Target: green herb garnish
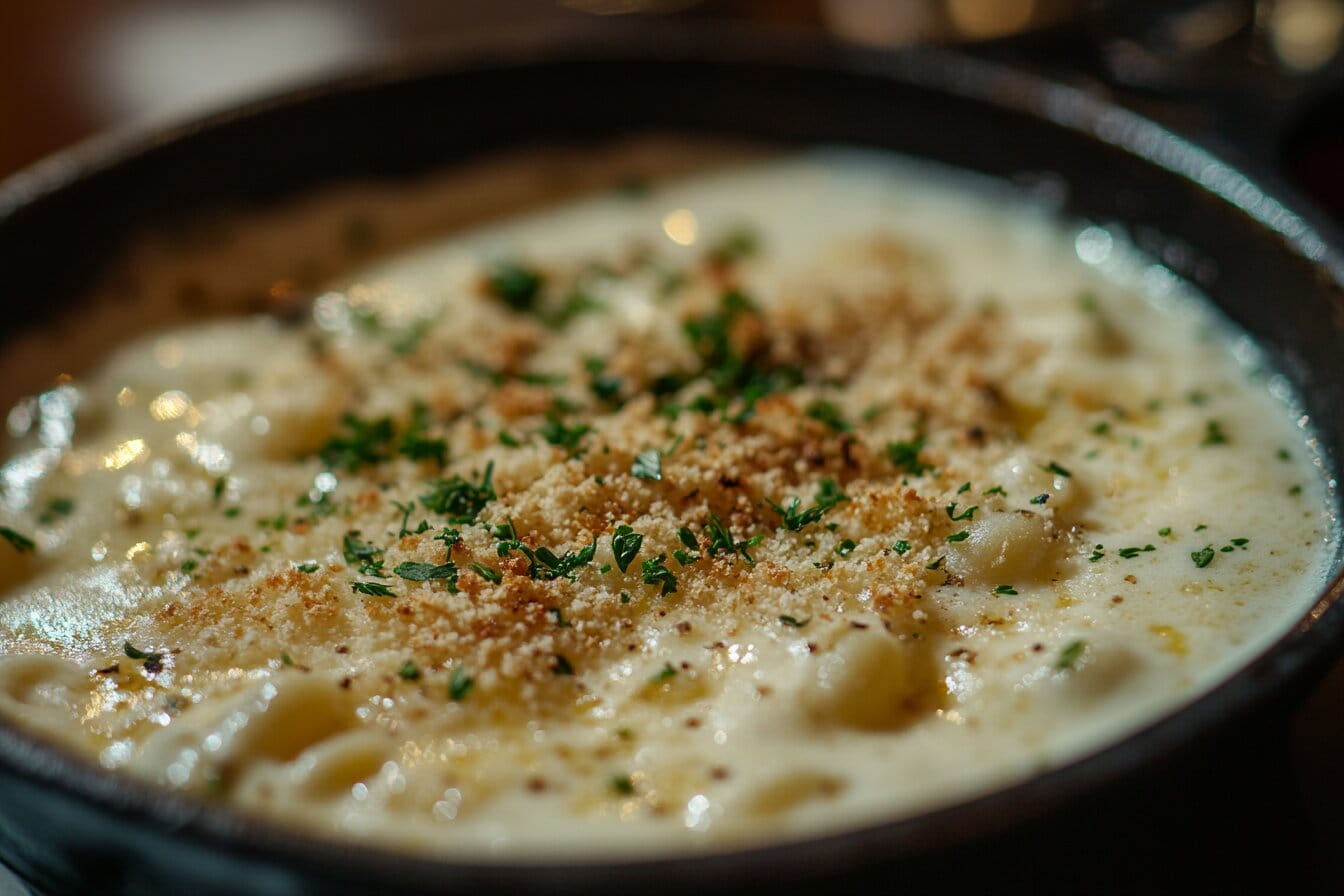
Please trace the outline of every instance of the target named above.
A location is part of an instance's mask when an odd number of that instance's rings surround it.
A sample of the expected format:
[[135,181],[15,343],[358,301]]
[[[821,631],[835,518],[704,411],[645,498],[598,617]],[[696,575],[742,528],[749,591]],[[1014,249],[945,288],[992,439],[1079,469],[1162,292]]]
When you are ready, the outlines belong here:
[[661,589],[661,595],[665,596],[677,591],[678,582],[675,576],[666,566],[666,554],[659,554],[658,556],[643,561],[641,569],[641,579],[644,584],[659,585]]
[[798,531],[806,526],[817,522],[828,512],[840,503],[849,499],[832,480],[826,479],[819,483],[812,507],[801,511],[801,499],[794,497],[787,507],[782,507],[771,500],[766,498],[767,503],[780,515],[785,528],[790,531]]
[[1229,438],[1222,429],[1219,420],[1211,419],[1206,422],[1205,433],[1201,443],[1204,446],[1210,446],[1226,444],[1229,442]]
[[817,420],[837,432],[850,432],[854,426],[843,418],[840,408],[832,402],[823,400],[815,400],[805,408],[805,416]]
[[419,496],[424,508],[430,512],[446,515],[451,523],[471,524],[488,503],[497,497],[492,481],[494,464],[492,460],[487,465],[479,483],[475,483],[456,475],[448,479],[434,482],[429,493]]
[[74,501],[69,498],[58,497],[51,499],[38,517],[39,524],[48,525],[54,522],[58,519],[70,516],[74,509]]
[[483,579],[494,584],[498,584],[502,582],[503,578],[502,573],[493,568],[478,562],[473,562],[471,565],[472,570]]
[[957,511],[958,503],[954,501],[945,507],[945,511],[949,519],[953,521],[960,521],[972,519],[978,507],[974,506],[969,507],[959,512]]
[[531,310],[540,293],[544,281],[542,275],[534,269],[518,261],[512,260],[501,260],[493,265],[487,275],[486,286],[491,295],[499,299],[514,311],[523,312]]
[[740,541],[735,541],[729,529],[715,513],[711,512],[709,521],[705,525],[704,530],[708,537],[706,549],[710,556],[716,556],[720,554],[739,554],[751,565],[755,565],[755,560],[749,551],[763,540],[763,536],[759,535]]
[[10,528],[6,527],[0,526],[0,537],[4,538],[18,553],[26,553],[34,551],[36,546],[34,541],[30,538]]
[[635,532],[629,525],[619,525],[611,538],[611,544],[616,563],[622,573],[626,572],[641,548],[644,535]]
[[411,418],[408,428],[402,433],[397,446],[399,453],[412,460],[432,460],[441,467],[445,462],[447,455],[447,442],[443,439],[431,439],[426,436],[429,422],[427,408],[422,402],[416,402],[412,407]]
[[548,443],[564,449],[571,456],[575,455],[584,436],[591,431],[591,427],[586,424],[579,423],[571,426],[564,423],[559,416],[552,412],[547,415],[546,423],[538,430],[538,434],[542,436]]
[[343,469],[351,473],[366,465],[378,463],[388,459],[394,432],[392,420],[388,417],[366,422],[347,412],[341,419],[346,432],[331,437],[319,450],[319,456],[329,469]]
[[661,453],[656,449],[649,449],[636,455],[632,464],[631,471],[632,475],[643,480],[656,482],[662,480],[661,461]]
[[1074,640],[1062,648],[1054,665],[1057,670],[1066,670],[1071,668],[1083,654],[1086,649],[1086,642],[1082,640]]
[[468,695],[474,684],[474,679],[466,673],[465,668],[460,665],[455,667],[450,677],[448,688],[449,697],[454,701],[461,701]]
[[457,589],[458,567],[451,561],[437,565],[429,563],[406,561],[397,565],[393,571],[397,576],[410,581],[421,582],[433,580],[444,580],[449,592],[456,593]]
[[926,438],[922,435],[918,435],[909,441],[900,441],[888,443],[885,447],[885,454],[894,467],[912,476],[920,476],[932,469],[930,465],[923,463],[919,457],[926,444]]

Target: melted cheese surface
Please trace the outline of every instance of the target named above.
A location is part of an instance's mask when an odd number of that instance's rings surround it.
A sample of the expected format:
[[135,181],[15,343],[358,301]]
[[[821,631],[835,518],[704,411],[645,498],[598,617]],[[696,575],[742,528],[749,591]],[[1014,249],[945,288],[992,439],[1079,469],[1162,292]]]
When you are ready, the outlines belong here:
[[193,324],[132,340],[90,376],[56,384],[9,414],[17,450],[3,468],[0,559],[0,712],[116,770],[338,836],[460,855],[601,855],[715,849],[833,830],[946,805],[1078,758],[1179,707],[1245,663],[1293,624],[1315,598],[1337,538],[1327,490],[1286,384],[1183,283],[1098,225],[1068,230],[1044,211],[982,185],[879,154],[827,149],[590,197],[439,239],[344,276],[276,314]]

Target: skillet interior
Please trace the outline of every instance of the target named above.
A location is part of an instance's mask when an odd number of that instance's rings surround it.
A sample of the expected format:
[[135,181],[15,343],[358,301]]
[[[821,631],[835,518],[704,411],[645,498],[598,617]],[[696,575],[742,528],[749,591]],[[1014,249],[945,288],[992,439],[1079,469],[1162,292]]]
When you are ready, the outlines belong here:
[[[719,33],[642,34],[529,42],[390,67],[168,133],[94,145],[50,161],[0,188],[0,281],[14,298],[8,307],[11,333],[39,322],[86,289],[128,238],[148,227],[164,227],[210,207],[275,200],[339,180],[405,177],[514,145],[598,139],[651,129],[796,143],[825,142],[881,146],[1005,178],[1036,181],[1061,195],[1068,213],[1126,225],[1138,243],[1196,282],[1240,325],[1258,337],[1300,390],[1321,438],[1328,475],[1338,479],[1344,435],[1344,368],[1335,361],[1344,342],[1344,265],[1314,229],[1235,171],[1149,123],[1080,94],[954,56],[924,52],[892,57],[787,40]],[[238,819],[100,772],[5,728],[0,733],[0,852],[27,876],[57,890],[216,893],[348,892],[358,886],[399,893],[528,890],[552,892],[792,887],[843,873],[848,881],[967,882],[966,859],[1018,855],[1019,865],[996,872],[1033,880],[1041,858],[1062,847],[1048,820],[1087,805],[1108,813],[1133,811],[1096,801],[1103,786],[1158,766],[1156,781],[1181,780],[1176,761],[1230,733],[1245,738],[1256,720],[1321,671],[1344,635],[1339,576],[1312,613],[1277,647],[1211,695],[1110,750],[995,795],[919,818],[802,843],[703,858],[600,865],[465,865],[352,849]]]

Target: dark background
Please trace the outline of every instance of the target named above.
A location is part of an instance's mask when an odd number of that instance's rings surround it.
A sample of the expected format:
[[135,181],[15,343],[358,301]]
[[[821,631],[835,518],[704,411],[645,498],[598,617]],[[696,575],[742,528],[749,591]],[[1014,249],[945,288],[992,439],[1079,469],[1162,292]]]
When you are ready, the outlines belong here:
[[[185,118],[442,39],[467,40],[480,29],[586,27],[608,17],[718,19],[828,32],[837,38],[887,46],[926,42],[951,44],[1085,86],[1204,139],[1269,180],[1283,179],[1315,203],[1321,219],[1344,225],[1344,0],[1215,0],[1157,3],[1086,0],[530,0],[323,0],[0,0],[0,178],[73,142],[108,129]],[[1226,772],[1281,791],[1289,825],[1307,832],[1299,854],[1265,858],[1316,865],[1321,886],[1344,893],[1344,862],[1333,859],[1336,844],[1344,840],[1344,659],[1295,713],[1289,731],[1265,733],[1268,770],[1247,766]],[[1278,823],[1248,817],[1246,824]]]

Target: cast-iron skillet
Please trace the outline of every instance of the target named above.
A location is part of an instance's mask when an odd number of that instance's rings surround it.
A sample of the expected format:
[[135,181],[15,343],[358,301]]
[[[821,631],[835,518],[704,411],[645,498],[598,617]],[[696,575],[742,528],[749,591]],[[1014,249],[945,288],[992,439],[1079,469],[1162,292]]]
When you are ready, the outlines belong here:
[[[882,146],[1008,179],[1042,180],[1062,189],[1066,213],[1125,225],[1138,243],[1202,286],[1236,322],[1256,336],[1299,389],[1319,435],[1327,476],[1338,479],[1344,444],[1344,261],[1316,227],[1241,173],[1152,123],[1080,92],[938,51],[888,55],[827,46],[809,40],[717,31],[623,33],[518,40],[400,63],[165,132],[95,143],[54,158],[0,185],[0,280],[9,328],[34,326],[82,293],[130,236],[216,206],[267,202],[344,179],[401,178],[519,144],[589,140],[651,129],[750,137],[787,144],[823,142]],[[1323,672],[1344,636],[1339,556],[1333,579],[1289,635],[1217,690],[1109,749],[993,795],[915,818],[790,844],[708,856],[608,863],[438,861],[322,840],[207,806],[111,774],[0,725],[0,856],[36,885],[53,892],[230,893],[625,893],[764,890],[964,888],[992,882],[1092,890],[1172,884],[1203,889],[1256,882],[1244,851],[1299,849],[1289,815],[1257,820],[1256,812],[1288,812],[1273,799],[1279,782],[1255,770],[1285,707]],[[1278,884],[1301,880],[1301,863],[1287,856],[1272,871]]]

